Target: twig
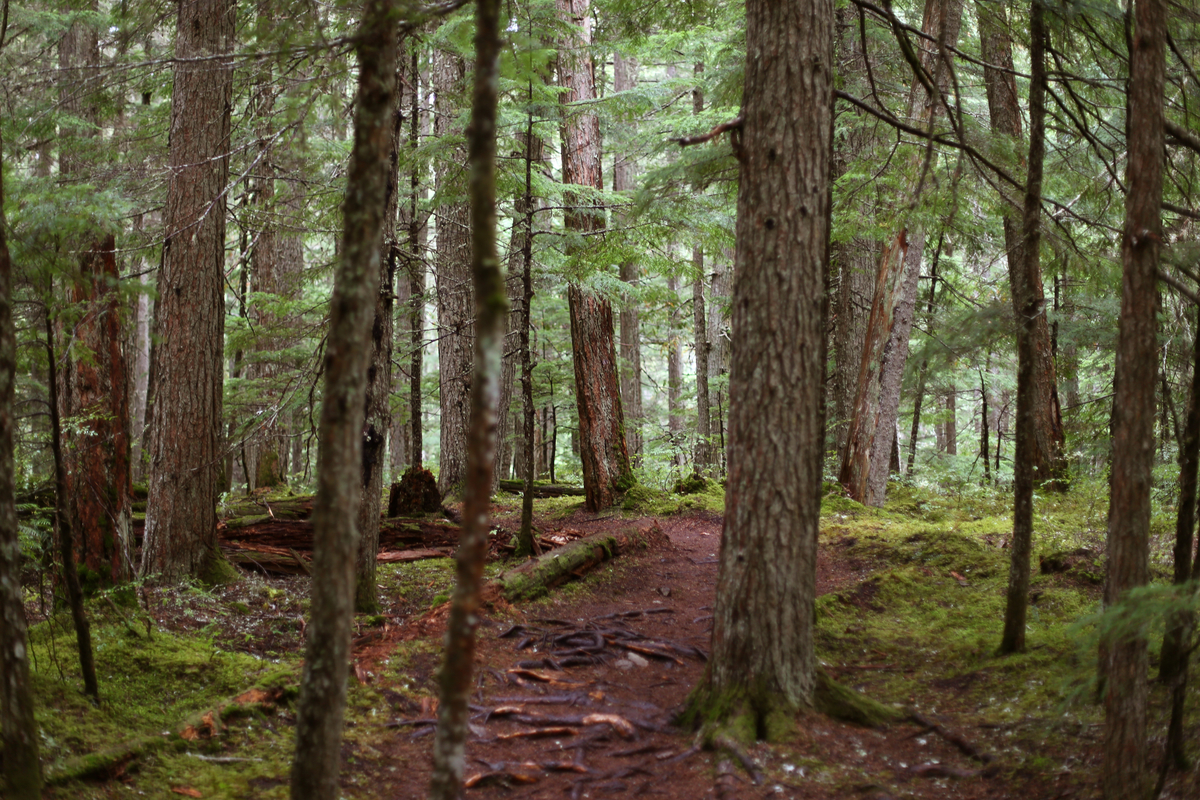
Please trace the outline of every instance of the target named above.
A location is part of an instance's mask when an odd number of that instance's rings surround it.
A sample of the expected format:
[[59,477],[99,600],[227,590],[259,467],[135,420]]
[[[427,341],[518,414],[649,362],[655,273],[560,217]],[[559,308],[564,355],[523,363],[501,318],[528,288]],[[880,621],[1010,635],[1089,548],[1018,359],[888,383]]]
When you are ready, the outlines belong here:
[[719,124],[707,133],[694,136],[688,136],[676,138],[671,141],[678,143],[681,147],[685,147],[708,142],[726,132],[741,129],[743,124],[743,118],[740,116],[732,120]]
[[762,773],[748,753],[731,737],[726,734],[718,734],[713,741],[714,745],[729,752],[737,758],[750,776],[754,785],[760,785],[764,778]]

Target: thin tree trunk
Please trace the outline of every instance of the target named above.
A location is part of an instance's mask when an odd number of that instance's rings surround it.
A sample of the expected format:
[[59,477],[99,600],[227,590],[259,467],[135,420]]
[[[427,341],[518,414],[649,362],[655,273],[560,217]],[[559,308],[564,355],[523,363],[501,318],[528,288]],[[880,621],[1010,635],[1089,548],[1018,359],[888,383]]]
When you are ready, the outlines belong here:
[[[1039,311],[1028,324],[1031,341],[1028,346],[1033,360],[1030,377],[1031,411],[1034,438],[1029,453],[1036,485],[1052,482],[1065,487],[1064,476],[1062,416],[1057,389],[1057,378],[1051,343],[1050,328],[1045,312],[1040,260],[1033,264],[1024,252],[1023,232],[1016,210],[1018,206],[1015,196],[1006,196],[1003,222],[1005,248],[1014,313],[1021,325],[1030,307],[1036,303]],[[1013,68],[1012,50],[1005,4],[975,1],[981,32],[981,50],[985,64],[984,76],[992,130],[1019,142],[1021,138],[1021,110]]]
[[448,619],[444,663],[439,678],[440,696],[430,800],[456,800],[459,795],[464,767],[476,633],[480,620],[482,577],[488,546],[488,524],[496,439],[500,369],[508,307],[506,287],[496,250],[495,168],[498,73],[500,50],[500,0],[479,0],[476,5],[476,54],[474,99],[470,133],[470,174],[472,269],[476,307],[474,366],[472,380],[470,434],[464,524],[457,561],[457,579]]
[[[39,738],[30,679],[26,620],[21,586],[20,549],[15,501],[14,435],[16,426],[14,411],[17,359],[12,297],[12,265],[7,244],[7,225],[4,214],[3,169],[0,163],[0,742],[3,746],[2,772],[0,776],[11,800],[41,800],[42,777],[39,756]],[[4,151],[0,136],[0,162]]]
[[[859,372],[856,395],[849,426],[848,442],[839,477],[851,497],[870,506],[883,506],[899,403],[899,392],[907,356],[924,242],[924,232],[905,223],[887,244],[880,262]],[[963,0],[926,0],[922,30],[938,43],[921,42],[919,57],[924,69],[933,77],[939,94],[944,94],[951,74],[939,50],[957,43]],[[909,98],[909,117],[926,127],[932,125],[941,112],[941,101],[914,79]],[[923,151],[912,156],[912,170],[921,171]],[[916,185],[908,187],[911,194],[919,189]]]
[[728,395],[727,386],[729,367],[729,322],[730,298],[733,275],[733,251],[726,249],[721,253],[721,258],[712,260],[708,310],[709,317],[706,326],[710,344],[709,355],[710,402],[711,413],[710,434],[713,438],[713,462],[719,465],[722,476],[726,473],[726,443],[725,432],[728,415]]
[[533,387],[533,362],[530,341],[532,300],[534,295],[532,280],[532,256],[534,212],[532,177],[535,138],[537,142],[539,161],[541,154],[541,141],[535,137],[533,125],[532,86],[531,81],[525,141],[525,182],[523,230],[521,257],[522,298],[520,306],[521,314],[519,337],[521,364],[523,434],[521,444],[524,450],[524,456],[522,461],[524,486],[521,521],[517,537],[516,556],[525,556],[534,552],[534,542],[532,526],[533,510],[533,483],[535,479],[536,456],[535,451],[535,413]]
[[[410,157],[414,164],[411,179],[408,218],[408,246],[407,271],[410,284],[410,325],[411,339],[409,405],[411,432],[410,443],[410,467],[419,468],[423,465],[422,389],[424,316],[426,277],[424,254],[428,236],[428,225],[419,218],[418,201],[426,195],[417,170],[416,154],[420,136],[428,134],[427,117],[420,112],[420,92],[415,90],[411,96],[410,119]],[[418,62],[418,54],[414,48],[411,65],[414,89],[426,83],[421,77]]]
[[667,285],[669,310],[668,353],[668,435],[672,456],[672,464],[678,469],[683,467],[685,446],[682,415],[682,344],[680,339],[681,317],[677,277],[668,276]]
[[[908,460],[905,474],[910,478],[913,474],[923,401],[926,393],[926,379],[928,364],[927,359],[923,358],[919,369],[910,435]],[[944,238],[944,232],[939,239],[933,263],[931,267],[931,274],[929,292],[926,308],[927,317],[926,329],[931,336],[934,329],[934,314],[938,275],[938,271]]]
[[[1114,382],[1113,433],[1107,542],[1109,558],[1104,603],[1110,607],[1126,599],[1129,591],[1148,582],[1148,540],[1151,510],[1151,473],[1153,465],[1159,295],[1157,274],[1162,230],[1160,209],[1163,193],[1164,111],[1166,12],[1163,0],[1135,0],[1131,9],[1133,29],[1127,97],[1128,138],[1126,216],[1122,241],[1123,286]],[[1106,800],[1145,797],[1149,789],[1147,778],[1147,651],[1145,635],[1131,634],[1101,640],[1105,657],[1103,793]]]
[[63,582],[66,587],[77,643],[85,694],[96,704],[100,703],[89,624],[84,607],[82,592],[74,552],[74,540],[68,506],[70,493],[67,479],[61,432],[62,426],[59,414],[57,352],[54,342],[53,326],[48,308],[44,316],[48,370],[49,411],[51,427],[51,446],[54,463],[55,487],[55,512]]
[[[986,369],[980,372],[981,416],[981,431],[980,458],[983,464],[984,478],[985,484],[991,484],[989,449],[989,416],[987,386],[985,378]],[[987,359],[990,363],[990,352]]]
[[[1030,18],[1030,53],[1031,73],[1029,97],[1030,133],[1020,264],[1010,271],[1017,317],[1018,380],[1014,462],[1014,514],[1004,623],[999,655],[1024,652],[1033,537],[1033,494],[1036,481],[1048,475],[1038,475],[1038,397],[1037,370],[1045,365],[1038,358],[1038,333],[1047,334],[1040,274],[1040,226],[1041,194],[1045,145],[1045,51],[1048,35],[1045,25],[1043,0],[1032,0]],[[1054,363],[1048,362],[1052,376]]]
[[[633,483],[626,441],[615,350],[613,313],[609,301],[573,282],[568,289],[581,458],[587,509],[593,513],[612,505],[618,495]],[[591,102],[595,100],[594,69],[588,49],[591,45],[590,0],[557,0],[558,13],[571,30],[561,49],[559,59],[560,82],[567,90],[562,97],[568,111],[564,124],[563,179],[566,184],[602,189],[598,116]],[[604,210],[591,204],[582,205],[579,196],[569,191],[564,197],[568,256],[577,256],[583,248],[575,238],[597,233],[605,229]],[[571,107],[574,103],[582,106],[582,111]]]
[[[627,291],[622,299],[620,315],[620,386],[626,426],[626,445],[633,464],[639,464],[643,454],[643,427],[644,418],[641,382],[640,315],[638,299],[632,291]],[[636,163],[625,149],[621,149],[614,158],[613,191],[632,193],[635,188]],[[637,63],[635,59],[623,56],[620,52],[614,54],[614,90],[618,93],[635,89],[637,85]],[[620,265],[620,280],[632,287],[638,286],[640,269],[636,261],[627,258]],[[636,120],[630,120],[626,124],[631,133],[636,131]]]
[[[712,466],[711,445],[711,419],[709,373],[709,357],[710,345],[707,330],[707,316],[705,306],[705,288],[704,249],[696,245],[693,249],[693,267],[695,275],[693,282],[693,309],[696,362],[696,386],[697,432],[693,461],[694,470],[700,475],[710,475]],[[702,88],[698,84],[693,90],[693,114],[698,115],[703,112],[704,97]],[[703,74],[704,64],[696,63],[694,71],[698,81]]]
[[216,502],[221,461],[224,321],[225,190],[228,178],[233,72],[231,53],[235,32],[235,5],[229,0],[198,0],[178,5],[170,144],[170,164],[162,266],[158,284],[157,332],[160,340],[152,369],[154,376],[150,482],[141,570],[141,577],[169,582],[191,575],[212,582],[226,580],[228,567],[216,546]]
[[[401,112],[402,72],[395,68],[389,120],[389,160],[386,184],[377,297],[370,341],[372,363],[368,366],[363,435],[362,478],[362,496],[358,511],[359,551],[356,572],[355,611],[374,615],[379,610],[378,587],[376,575],[387,436],[391,425],[391,400],[394,321],[394,283],[401,251],[397,236],[397,225],[403,116]],[[396,61],[397,66],[407,59],[402,46]]]
[[337,795],[355,587],[355,561],[358,550],[357,516],[362,486],[363,429],[372,322],[380,283],[380,265],[389,164],[389,144],[393,124],[398,15],[392,0],[367,0],[357,41],[360,67],[355,111],[353,147],[347,178],[342,245],[336,269],[328,336],[324,358],[325,385],[321,412],[317,493],[313,507],[314,550],[311,610],[296,725],[296,749],[290,779],[292,800],[333,800]]

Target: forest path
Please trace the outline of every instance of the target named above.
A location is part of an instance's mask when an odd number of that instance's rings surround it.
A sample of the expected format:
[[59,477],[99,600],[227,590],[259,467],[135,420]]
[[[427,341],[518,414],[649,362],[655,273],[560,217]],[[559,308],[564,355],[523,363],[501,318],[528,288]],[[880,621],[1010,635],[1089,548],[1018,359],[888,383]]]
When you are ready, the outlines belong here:
[[[467,748],[466,798],[583,798],[598,797],[735,798],[1009,798],[1023,779],[1001,778],[998,769],[986,770],[937,733],[908,722],[871,731],[815,715],[802,719],[791,741],[757,745],[748,751],[763,779],[756,785],[740,765],[733,776],[718,780],[717,754],[697,748],[694,734],[672,726],[672,719],[703,674],[704,662],[692,648],[708,652],[722,520],[717,514],[695,513],[658,519],[595,518],[580,512],[554,523],[539,519],[543,531],[559,529],[588,534],[616,528],[660,526],[670,544],[606,564],[577,584],[557,590],[547,599],[495,611],[481,622],[471,735]],[[421,797],[425,792],[431,756],[434,710],[430,702],[412,700],[414,690],[435,694],[441,626],[429,620],[418,626],[426,645],[404,658],[405,687],[390,687],[382,677],[376,687],[392,705],[394,736],[377,752],[356,753],[351,743],[344,752],[346,785],[376,785],[381,797]],[[880,566],[838,558],[836,543],[821,537],[818,584],[821,595],[858,584]],[[1021,787],[1028,798],[1060,796],[1051,785]],[[942,730],[955,730],[953,717],[938,717]]]

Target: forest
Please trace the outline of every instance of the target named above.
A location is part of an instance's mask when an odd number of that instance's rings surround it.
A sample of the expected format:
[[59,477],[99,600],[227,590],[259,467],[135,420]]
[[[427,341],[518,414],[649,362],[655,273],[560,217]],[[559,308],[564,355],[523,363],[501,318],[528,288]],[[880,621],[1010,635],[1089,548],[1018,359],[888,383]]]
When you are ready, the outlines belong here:
[[1200,693],[1189,675],[1200,595],[1196,534],[1200,456],[1200,248],[1190,232],[1199,217],[1200,8],[1160,0],[368,0],[0,1],[0,788],[6,798],[212,797],[217,798],[535,797],[804,798],[1191,798],[1200,796]]

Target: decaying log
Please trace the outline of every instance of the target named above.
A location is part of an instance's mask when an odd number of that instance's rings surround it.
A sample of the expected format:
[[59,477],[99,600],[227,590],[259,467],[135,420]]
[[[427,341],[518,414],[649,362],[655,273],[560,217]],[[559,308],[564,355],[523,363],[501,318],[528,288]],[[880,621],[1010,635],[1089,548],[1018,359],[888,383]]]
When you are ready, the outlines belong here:
[[[585,490],[581,487],[558,484],[534,484],[532,491],[535,498],[552,498],[566,496],[585,496]],[[524,482],[516,480],[501,480],[498,485],[502,491],[518,494],[524,493]]]
[[647,547],[656,541],[666,540],[660,527],[656,525],[647,529],[630,528],[616,533],[595,534],[560,547],[503,574],[495,582],[506,599],[511,602],[533,599],[546,594],[550,589],[584,573],[624,552]]

